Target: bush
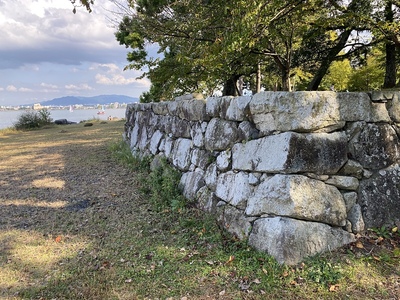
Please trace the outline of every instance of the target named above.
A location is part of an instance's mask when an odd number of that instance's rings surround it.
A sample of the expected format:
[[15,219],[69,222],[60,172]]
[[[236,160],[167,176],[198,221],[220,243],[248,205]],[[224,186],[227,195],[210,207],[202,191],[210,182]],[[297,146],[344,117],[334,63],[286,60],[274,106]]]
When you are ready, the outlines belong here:
[[14,125],[14,126],[17,130],[30,129],[39,128],[49,124],[53,121],[50,117],[50,111],[49,113],[47,109],[42,109],[38,111],[27,111],[23,113],[19,116],[17,121]]

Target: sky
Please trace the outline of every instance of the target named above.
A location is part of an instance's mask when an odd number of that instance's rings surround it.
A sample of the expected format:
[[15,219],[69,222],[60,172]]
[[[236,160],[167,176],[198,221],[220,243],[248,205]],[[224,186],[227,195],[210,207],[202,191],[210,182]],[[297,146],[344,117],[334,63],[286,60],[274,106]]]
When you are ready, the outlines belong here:
[[143,73],[139,70],[122,71],[127,64],[126,55],[129,50],[117,42],[114,35],[116,30],[111,19],[117,17],[112,13],[118,10],[110,0],[95,0],[92,13],[88,13],[83,7],[78,7],[75,15],[72,11],[73,7],[70,0],[0,0],[0,106],[14,106],[26,104],[30,104],[64,96],[91,96],[109,94],[118,94],[136,97],[149,89],[151,83],[146,79],[135,79]]

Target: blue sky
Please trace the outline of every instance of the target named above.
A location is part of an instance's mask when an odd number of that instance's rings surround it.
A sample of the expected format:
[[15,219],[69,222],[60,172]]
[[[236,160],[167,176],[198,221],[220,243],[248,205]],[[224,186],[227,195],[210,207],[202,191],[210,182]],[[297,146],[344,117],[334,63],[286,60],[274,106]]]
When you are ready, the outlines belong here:
[[110,12],[118,10],[110,0],[96,0],[92,13],[88,13],[82,8],[78,8],[76,14],[72,14],[73,7],[69,0],[0,0],[0,105],[17,105],[33,103],[69,95],[82,96],[91,96],[103,94],[120,94],[137,97],[144,91],[149,90],[150,82],[146,79],[136,79],[142,72],[133,70],[122,71],[127,63],[126,59],[127,49],[116,41],[114,35],[115,29],[110,19],[115,19],[115,15]]

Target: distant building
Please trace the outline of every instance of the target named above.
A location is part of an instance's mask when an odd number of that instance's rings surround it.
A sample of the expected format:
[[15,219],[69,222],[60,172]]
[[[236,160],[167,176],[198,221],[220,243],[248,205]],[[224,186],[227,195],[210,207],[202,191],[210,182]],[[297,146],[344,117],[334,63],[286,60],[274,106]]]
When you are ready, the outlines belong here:
[[39,110],[43,108],[41,104],[40,103],[36,103],[33,105],[33,109],[35,110]]

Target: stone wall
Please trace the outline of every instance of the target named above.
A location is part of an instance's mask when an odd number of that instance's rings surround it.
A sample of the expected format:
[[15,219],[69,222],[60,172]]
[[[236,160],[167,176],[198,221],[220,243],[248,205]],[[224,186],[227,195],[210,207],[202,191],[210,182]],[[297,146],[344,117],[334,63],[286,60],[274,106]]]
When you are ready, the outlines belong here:
[[202,209],[215,215],[227,230],[241,239],[247,239],[250,245],[273,256],[281,263],[296,264],[305,257],[333,249],[354,241],[354,235],[368,228],[392,224],[400,219],[400,169],[399,165],[400,105],[400,92],[345,93],[323,92],[262,92],[252,96],[230,97],[212,97],[204,100],[197,94],[183,96],[168,102],[129,105],[126,112],[126,124],[125,137],[135,155],[152,155],[155,162],[163,156],[183,174],[180,183],[184,196],[195,203]]

